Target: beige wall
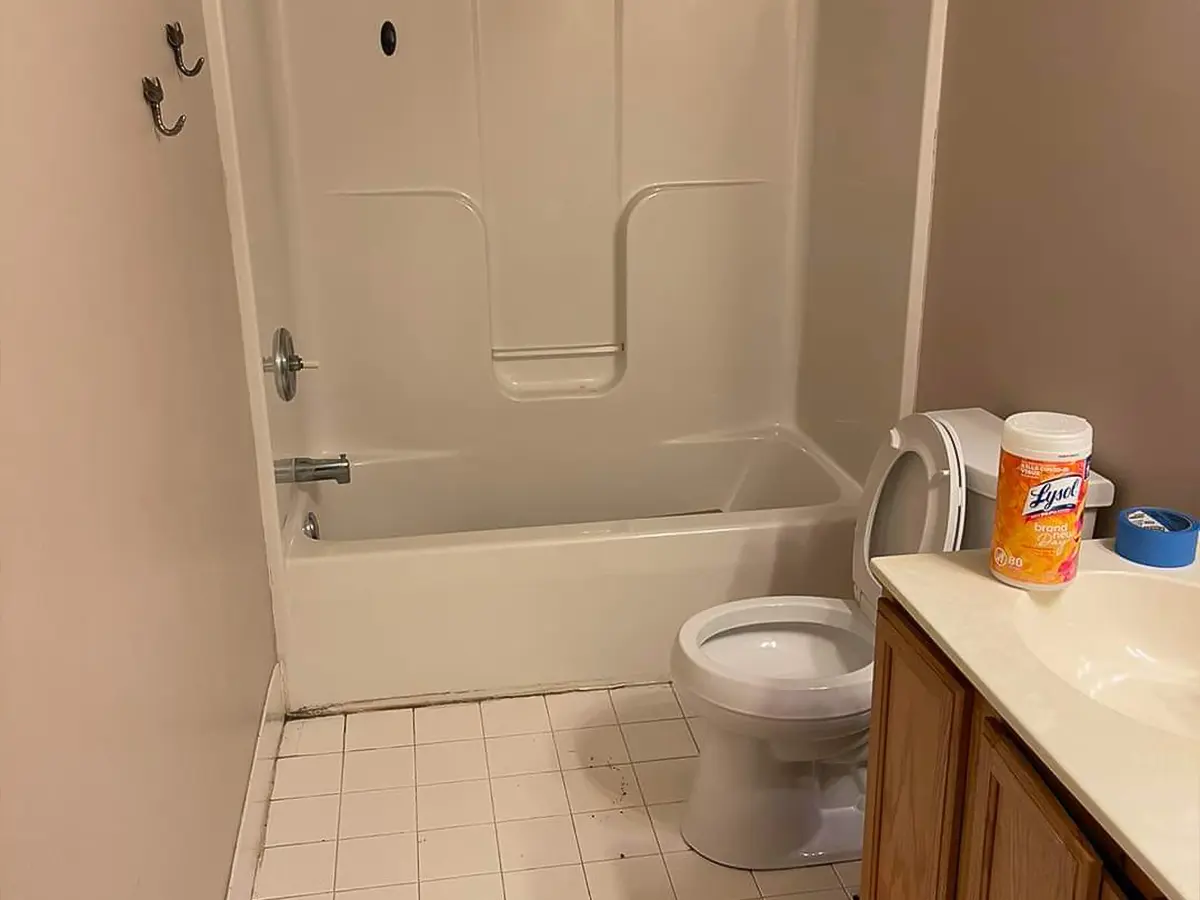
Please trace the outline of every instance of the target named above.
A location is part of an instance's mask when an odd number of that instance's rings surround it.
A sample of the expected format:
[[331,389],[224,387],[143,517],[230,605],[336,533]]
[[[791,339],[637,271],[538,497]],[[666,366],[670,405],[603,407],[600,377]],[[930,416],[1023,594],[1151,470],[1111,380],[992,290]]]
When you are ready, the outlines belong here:
[[[5,135],[0,144],[0,433],[4,476],[0,483],[0,895],[7,900],[214,900],[224,894],[263,698],[275,656],[230,249],[208,74],[184,83],[173,75],[161,23],[182,17],[191,44],[203,44],[198,4],[160,0],[46,0],[6,5],[0,40],[0,101]],[[143,73],[163,76],[169,114],[188,112],[184,134],[170,141],[156,140],[138,85]]]
[[[911,310],[914,242],[923,240],[918,212],[921,201],[922,147],[928,54],[940,52],[938,28],[930,44],[931,15],[938,15],[943,3],[929,0],[833,0],[819,4],[812,155],[808,192],[808,248],[803,293],[797,397],[798,423],[856,479],[863,480],[881,438],[905,410],[904,385]],[[922,244],[916,255],[918,266],[923,262]]]
[[1096,426],[1095,465],[1119,484],[1118,503],[1168,503],[1200,514],[1200,411],[1196,362],[1200,336],[1200,63],[1195,37],[1200,33],[1200,4],[1181,2],[1130,3],[1126,0],[1013,0],[1003,3],[957,0],[950,4],[930,268],[918,396],[920,408],[983,404],[1002,415],[1023,408],[1062,409],[1087,416]]

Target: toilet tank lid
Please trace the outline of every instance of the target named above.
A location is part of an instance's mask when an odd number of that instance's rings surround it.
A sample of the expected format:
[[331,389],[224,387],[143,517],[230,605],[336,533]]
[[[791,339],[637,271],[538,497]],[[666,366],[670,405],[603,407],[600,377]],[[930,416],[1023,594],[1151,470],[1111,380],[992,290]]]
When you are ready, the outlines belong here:
[[[985,409],[976,407],[933,411],[928,414],[956,433],[962,451],[968,491],[994,500],[996,496],[1000,444],[1003,420]],[[1112,481],[1092,469],[1089,475],[1085,506],[1089,508],[1109,507],[1113,502],[1115,490]]]

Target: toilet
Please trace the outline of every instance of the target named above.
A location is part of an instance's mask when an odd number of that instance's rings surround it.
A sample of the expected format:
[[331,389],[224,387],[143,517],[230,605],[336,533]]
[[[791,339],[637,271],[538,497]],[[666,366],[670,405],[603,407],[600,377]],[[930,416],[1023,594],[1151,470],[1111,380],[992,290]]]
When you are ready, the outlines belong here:
[[[868,728],[871,698],[874,622],[881,586],[868,567],[871,557],[985,547],[990,543],[1002,420],[981,408],[914,414],[898,422],[879,449],[863,487],[852,552],[853,599],[799,596],[764,597],[727,602],[694,615],[681,627],[672,650],[670,674],[690,714],[705,719],[699,767],[682,819],[682,836],[694,850],[713,861],[742,869],[775,869],[859,859],[862,847]],[[1091,537],[1097,509],[1113,503],[1113,483],[1092,471],[1089,477],[1083,536]]]

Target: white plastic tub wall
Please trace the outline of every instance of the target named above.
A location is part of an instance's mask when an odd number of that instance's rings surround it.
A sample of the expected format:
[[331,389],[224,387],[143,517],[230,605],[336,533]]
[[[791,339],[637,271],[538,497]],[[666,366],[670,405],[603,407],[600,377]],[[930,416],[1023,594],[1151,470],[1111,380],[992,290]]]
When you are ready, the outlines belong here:
[[[666,678],[671,641],[687,616],[725,600],[766,594],[801,593],[847,596],[857,487],[794,436],[676,443],[630,452],[606,452],[608,493],[599,494],[578,454],[528,452],[487,458],[453,455],[372,461],[357,466],[351,486],[328,486],[304,496],[290,517],[283,655],[292,710],[461,695],[485,696],[561,687],[631,683]],[[479,473],[494,487],[482,496],[514,498],[511,519],[471,501]],[[325,540],[311,541],[298,532],[307,510],[320,512]],[[624,508],[644,517],[588,523],[588,515]],[[526,520],[532,508],[546,525],[503,527]],[[768,508],[774,495],[788,508]],[[713,508],[730,511],[670,515]]]

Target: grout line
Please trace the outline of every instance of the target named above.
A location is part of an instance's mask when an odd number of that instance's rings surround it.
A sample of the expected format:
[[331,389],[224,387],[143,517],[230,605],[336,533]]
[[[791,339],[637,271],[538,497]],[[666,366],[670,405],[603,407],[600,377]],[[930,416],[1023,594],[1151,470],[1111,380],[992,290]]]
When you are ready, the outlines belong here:
[[487,751],[486,739],[482,714],[482,703],[477,706],[484,753],[485,771],[487,778],[489,801],[491,812],[491,824],[493,831],[493,839],[496,850],[497,860],[497,873],[500,879],[501,887],[501,898],[505,897],[506,890],[503,872],[503,864],[500,852],[498,833],[498,826],[493,787],[493,783]]
[[582,848],[578,836],[578,831],[575,820],[576,813],[572,807],[569,795],[566,788],[564,771],[553,727],[553,723],[549,718],[549,709],[543,694],[543,702],[546,706],[548,719],[551,729],[550,734],[554,749],[554,757],[557,767],[559,781],[562,786],[564,796],[567,802],[567,814],[573,834],[580,867],[584,875],[586,889],[590,899],[592,895],[591,887],[587,879],[587,871],[582,856]]
[[419,817],[419,787],[417,779],[416,723],[414,714],[413,728],[412,765],[414,828],[415,854],[414,866],[416,882],[418,886],[418,896],[420,891],[420,852],[421,836]]
[[346,757],[345,750],[345,717],[343,717],[341,764],[339,783],[339,788],[337,796],[337,808],[335,818],[334,843],[333,876],[332,892],[336,891],[337,875],[341,840],[340,831],[341,809],[344,794]]

